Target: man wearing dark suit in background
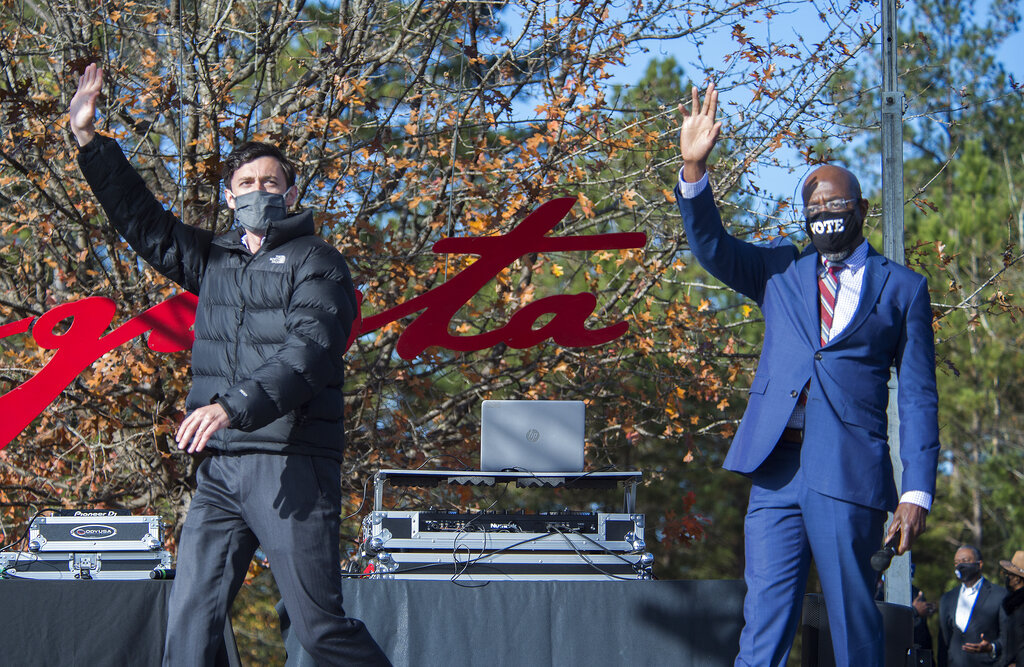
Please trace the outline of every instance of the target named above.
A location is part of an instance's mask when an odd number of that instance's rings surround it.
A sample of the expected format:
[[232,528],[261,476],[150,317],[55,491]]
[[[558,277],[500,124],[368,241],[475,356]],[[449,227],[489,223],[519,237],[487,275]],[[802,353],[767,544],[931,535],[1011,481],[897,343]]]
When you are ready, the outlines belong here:
[[[748,587],[737,665],[785,665],[798,623],[812,555],[821,579],[837,665],[881,666],[884,652],[883,621],[873,599],[875,576],[869,561],[880,545],[887,511],[895,511],[887,537],[899,536],[896,552],[905,553],[924,528],[934,491],[939,444],[932,316],[925,278],[877,253],[861,236],[868,205],[852,172],[830,164],[818,168],[804,182],[803,199],[807,233],[812,242],[802,252],[785,238],[761,247],[733,238],[725,231],[707,179],[706,163],[722,127],[716,120],[717,93],[711,84],[702,103],[695,88],[691,113],[685,113],[680,134],[681,169],[676,194],[691,251],[706,271],[759,305],[765,320],[764,344],[745,413],[723,466],[753,479],[745,525],[745,579]],[[897,495],[887,438],[888,382],[892,365],[898,372],[903,496]]]
[[973,546],[965,545],[958,549],[954,556],[955,575],[962,584],[945,593],[940,599],[938,667],[953,667],[1001,664],[1002,650],[1005,646],[1004,634],[1007,626],[1006,616],[1001,603],[1006,595],[1005,589],[986,580],[981,574],[983,563],[980,551]]

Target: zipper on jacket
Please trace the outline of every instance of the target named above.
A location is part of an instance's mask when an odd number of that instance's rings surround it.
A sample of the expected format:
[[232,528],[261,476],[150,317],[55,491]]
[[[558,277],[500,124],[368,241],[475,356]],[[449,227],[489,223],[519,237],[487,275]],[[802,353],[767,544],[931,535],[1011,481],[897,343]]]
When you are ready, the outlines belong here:
[[250,254],[245,263],[239,275],[239,295],[241,302],[240,308],[236,314],[236,324],[237,330],[234,340],[234,352],[233,356],[234,360],[231,372],[232,384],[236,384],[238,380],[239,359],[238,358],[240,339],[241,334],[246,312],[245,291],[243,287],[245,274],[250,265],[263,249],[261,244],[261,248],[255,253]]
[[246,304],[243,297],[241,306],[236,315],[236,323],[237,331],[234,337],[235,341],[234,352],[234,362],[232,365],[232,384],[238,383],[238,379],[237,375],[239,366],[239,360],[238,356],[239,352],[239,341],[242,331],[242,327],[245,317]]

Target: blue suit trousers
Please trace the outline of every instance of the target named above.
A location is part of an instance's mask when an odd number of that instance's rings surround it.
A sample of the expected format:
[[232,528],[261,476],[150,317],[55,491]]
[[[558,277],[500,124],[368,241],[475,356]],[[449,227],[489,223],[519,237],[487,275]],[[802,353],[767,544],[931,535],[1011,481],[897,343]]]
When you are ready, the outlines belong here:
[[[748,589],[744,604],[745,627],[742,632],[736,666],[785,666],[799,621],[810,563],[814,559],[825,599],[837,667],[849,665],[882,667],[884,655],[883,621],[874,601],[876,574],[870,566],[871,555],[879,548],[886,512],[822,495],[806,485],[800,463],[801,445],[781,441],[761,466],[751,475],[752,485],[745,523],[745,577]],[[810,440],[801,447],[814,447]]]

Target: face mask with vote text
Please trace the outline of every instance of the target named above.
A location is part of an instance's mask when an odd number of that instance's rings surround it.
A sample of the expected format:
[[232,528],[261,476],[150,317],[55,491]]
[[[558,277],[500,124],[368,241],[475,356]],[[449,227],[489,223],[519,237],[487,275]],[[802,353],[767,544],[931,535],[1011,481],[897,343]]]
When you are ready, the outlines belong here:
[[836,213],[823,211],[807,219],[805,225],[805,229],[815,248],[821,253],[828,256],[852,251],[860,241],[863,221],[858,208],[845,213]]

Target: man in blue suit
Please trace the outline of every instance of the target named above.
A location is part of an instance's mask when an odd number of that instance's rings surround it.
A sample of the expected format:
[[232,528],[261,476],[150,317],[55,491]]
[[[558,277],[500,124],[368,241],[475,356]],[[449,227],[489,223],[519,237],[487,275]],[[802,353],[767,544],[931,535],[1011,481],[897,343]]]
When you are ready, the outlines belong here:
[[[861,236],[868,207],[856,178],[847,170],[830,164],[817,168],[807,178],[802,191],[809,244],[802,252],[785,238],[761,247],[736,239],[725,231],[708,182],[706,163],[722,129],[717,115],[717,91],[710,84],[702,104],[695,87],[690,113],[684,111],[679,145],[683,162],[676,194],[691,251],[707,272],[760,305],[765,321],[765,337],[747,408],[723,466],[750,477],[752,485],[745,523],[745,620],[736,665],[785,665],[798,624],[810,561],[813,556],[825,598],[837,665],[883,665],[884,639],[882,619],[873,599],[875,576],[869,558],[881,545],[886,512],[895,512],[885,540],[896,539],[896,553],[905,553],[924,530],[934,491],[939,446],[932,317],[925,278],[877,253]],[[887,442],[888,382],[893,365],[897,371],[903,494],[898,497]]]

